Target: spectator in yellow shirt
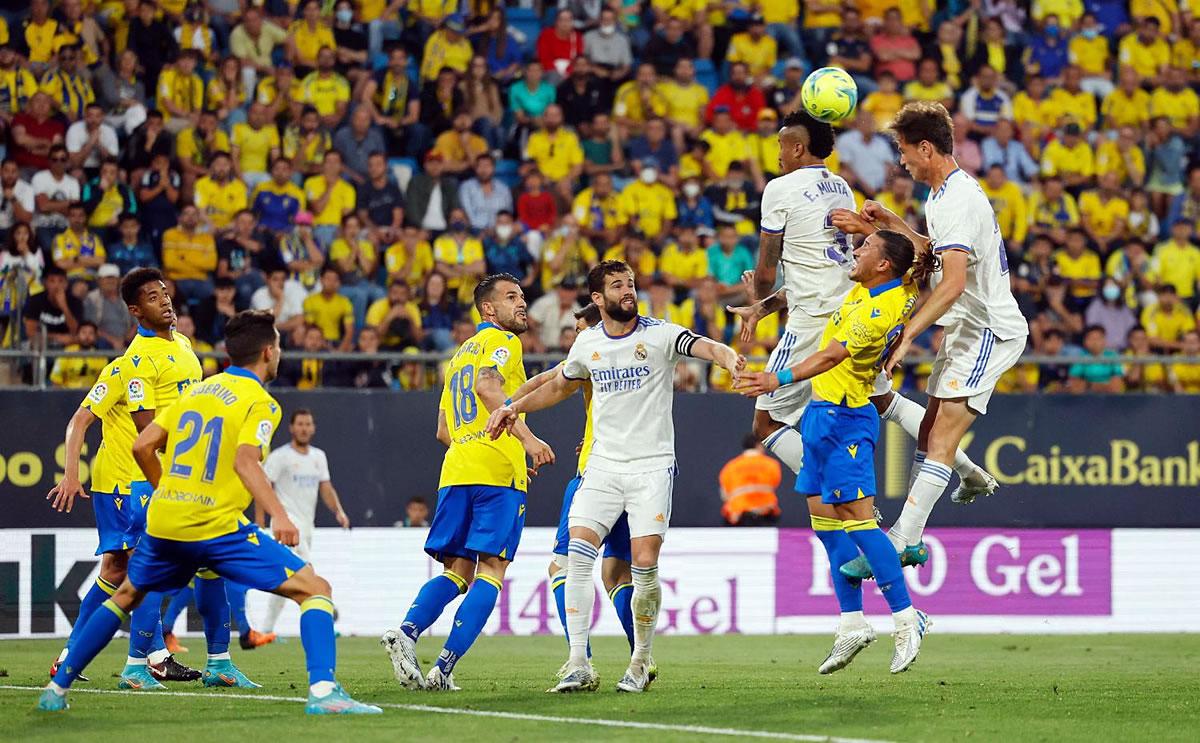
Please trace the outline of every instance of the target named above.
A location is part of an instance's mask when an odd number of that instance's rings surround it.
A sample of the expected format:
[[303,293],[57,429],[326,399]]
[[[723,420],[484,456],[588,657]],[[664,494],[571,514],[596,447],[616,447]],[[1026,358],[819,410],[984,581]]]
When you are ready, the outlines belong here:
[[682,151],[683,135],[696,136],[703,130],[704,110],[710,97],[707,89],[695,81],[695,67],[691,58],[681,58],[676,62],[673,77],[658,83],[657,90],[666,102],[665,118],[671,123],[673,137],[677,150]]
[[1093,94],[1082,89],[1082,71],[1076,64],[1064,68],[1062,85],[1050,95],[1051,106],[1056,109],[1056,115],[1060,121],[1065,117],[1080,124],[1081,128],[1086,131],[1093,129],[1097,120],[1096,99]]
[[[1200,394],[1200,363],[1193,362],[1189,363],[1181,362],[1172,363],[1168,371],[1174,392],[1178,394]],[[1194,330],[1184,333],[1182,340],[1182,354],[1189,357],[1200,356],[1200,333]]]
[[1101,108],[1104,119],[1104,128],[1112,129],[1124,126],[1143,128],[1150,122],[1150,94],[1141,88],[1137,72],[1132,67],[1121,65],[1118,75],[1118,87],[1104,98]]
[[290,25],[287,42],[287,52],[288,60],[294,69],[298,78],[303,78],[316,68],[320,49],[329,48],[336,50],[337,44],[331,28],[321,17],[321,5],[319,0],[305,0],[301,9],[300,18]]
[[1042,178],[1041,189],[1034,192],[1030,197],[1029,214],[1031,228],[1037,233],[1048,233],[1055,243],[1062,243],[1066,237],[1066,229],[1078,225],[1080,219],[1075,199],[1065,191],[1061,177],[1054,175]]
[[318,328],[326,341],[339,344],[338,351],[348,351],[352,348],[355,324],[353,307],[349,299],[340,293],[341,287],[339,270],[333,264],[327,264],[322,271],[320,281],[320,291],[311,294],[303,301],[305,322]]
[[1099,188],[1082,193],[1078,203],[1083,227],[1089,237],[1103,255],[1107,255],[1114,246],[1124,239],[1130,210],[1129,202],[1121,195],[1120,180],[1115,172],[1107,172],[1098,179]]
[[[85,389],[90,388],[109,361],[105,357],[75,356],[59,356],[55,361],[50,376],[50,380],[54,386],[69,389]],[[65,347],[64,351],[88,351],[95,350],[98,333],[97,325],[90,321],[79,322],[75,343]]]
[[336,71],[336,53],[332,47],[322,47],[317,56],[317,69],[304,77],[301,86],[302,93],[301,102],[316,109],[323,125],[330,129],[336,128],[345,117],[351,97],[351,88],[349,82]]
[[412,288],[405,280],[394,280],[389,283],[386,296],[376,301],[368,308],[366,316],[366,326],[374,328],[382,340],[383,347],[391,349],[416,348],[423,335],[420,308],[417,302],[412,300]]
[[469,226],[465,212],[459,207],[450,212],[448,222],[448,230],[434,241],[433,250],[435,261],[435,269],[446,277],[448,291],[457,292],[459,301],[465,306],[471,303],[475,287],[486,272],[485,252],[481,241],[468,232]]
[[1021,132],[1021,140],[1028,143],[1038,143],[1043,136],[1057,125],[1056,107],[1046,96],[1046,80],[1039,75],[1030,75],[1026,78],[1025,89],[1017,93],[1013,99],[1013,117]]
[[1165,283],[1156,288],[1158,302],[1145,308],[1141,315],[1141,324],[1146,330],[1152,348],[1159,351],[1173,352],[1182,348],[1182,339],[1185,334],[1196,329],[1196,323],[1191,311],[1180,302],[1175,287],[1171,284]]
[[1064,248],[1054,252],[1054,264],[1060,277],[1066,280],[1068,291],[1068,307],[1081,313],[1097,294],[1103,273],[1099,256],[1087,247],[1087,235],[1083,229],[1076,227],[1068,230]]
[[245,183],[234,177],[231,156],[225,152],[217,152],[213,156],[209,175],[199,179],[195,185],[194,203],[200,211],[203,223],[207,224],[213,231],[221,231],[228,227],[236,214],[248,206],[248,195]]
[[905,102],[912,101],[934,101],[942,103],[949,110],[955,110],[955,100],[954,91],[945,80],[938,62],[931,58],[926,58],[919,61],[916,78],[906,83],[903,89],[903,95]]
[[328,259],[340,272],[341,287],[340,292],[350,300],[354,310],[355,323],[357,327],[363,326],[368,305],[384,296],[384,289],[375,282],[379,259],[377,248],[372,242],[361,238],[363,225],[356,214],[351,214],[343,218],[340,236],[331,243]]
[[1071,39],[1068,45],[1068,57],[1071,64],[1079,67],[1083,75],[1082,88],[1090,94],[1102,99],[1112,91],[1109,39],[1103,34],[1104,30],[1093,13],[1088,12],[1083,15],[1078,32]]
[[[701,140],[709,145],[709,150],[706,160],[711,168],[713,177],[719,179],[725,177],[732,162],[742,162],[747,171],[751,171],[751,152],[745,136],[736,126],[727,106],[718,106],[714,109],[712,128],[701,134]],[[685,177],[682,172],[680,177]]]
[[204,88],[202,80],[195,72],[199,56],[193,51],[183,51],[173,65],[162,70],[158,79],[156,101],[168,130],[177,135],[187,127],[198,125],[200,112],[203,108],[204,98]]
[[422,82],[433,81],[442,68],[450,68],[461,75],[466,72],[473,54],[472,46],[465,36],[465,25],[460,15],[449,15],[444,21],[441,28],[430,35],[425,42],[423,55],[421,59],[420,78]]
[[473,170],[476,158],[488,153],[488,145],[485,139],[471,130],[472,120],[471,113],[465,109],[461,109],[454,114],[452,128],[440,134],[436,140],[432,149],[443,156],[445,172],[460,178],[469,171]]
[[1076,192],[1084,187],[1091,179],[1095,172],[1094,155],[1091,147],[1083,137],[1079,124],[1072,122],[1064,126],[1061,138],[1052,141],[1045,149],[1042,159],[1042,175],[1056,175],[1062,178],[1068,190]]
[[268,118],[265,106],[255,100],[249,107],[247,122],[234,124],[231,139],[231,154],[236,165],[237,173],[251,191],[260,184],[270,180],[269,164],[279,157],[281,144],[278,129]]
[[1127,183],[1135,188],[1141,186],[1146,177],[1146,167],[1144,154],[1138,143],[1136,133],[1132,127],[1122,125],[1115,140],[1104,140],[1096,152],[1096,172],[1098,177],[1102,177],[1109,172],[1115,174],[1119,185]]
[[[543,127],[530,135],[526,146],[525,159],[533,161],[535,167],[549,180],[553,182],[561,198],[568,204],[571,200],[574,183],[583,171],[584,155],[576,134],[563,126],[563,115],[561,107],[552,103],[545,110],[543,117]],[[533,168],[526,167],[526,172]]]
[[1158,265],[1158,277],[1161,281],[1174,287],[1180,300],[1195,309],[1197,302],[1197,288],[1200,283],[1200,250],[1193,242],[1192,224],[1186,219],[1179,218],[1170,227],[1170,239],[1161,243],[1154,249],[1153,256]]
[[669,188],[658,181],[658,169],[654,165],[644,164],[638,176],[638,180],[631,183],[621,192],[623,214],[627,215],[631,228],[641,231],[652,242],[656,241],[663,235],[670,233],[672,221],[678,217],[674,194]]
[[406,281],[413,291],[423,286],[427,277],[434,270],[434,263],[432,247],[421,229],[413,224],[406,224],[403,229],[401,240],[389,246],[384,255],[384,264],[389,282]]
[[1028,228],[1026,202],[1019,186],[1008,179],[1002,165],[996,163],[989,168],[981,186],[995,213],[1001,234],[1012,245],[1019,246],[1024,244]]
[[1169,63],[1171,54],[1170,46],[1160,35],[1161,22],[1151,15],[1142,19],[1135,33],[1127,34],[1120,42],[1118,48],[1118,60],[1121,65],[1127,65],[1133,68],[1142,82],[1156,84],[1162,72]]
[[1151,96],[1150,111],[1152,117],[1167,117],[1173,127],[1184,137],[1193,137],[1200,129],[1200,100],[1195,91],[1186,85],[1186,76],[1183,70],[1175,67],[1169,67],[1164,74],[1164,85],[1155,89]]
[[764,108],[757,115],[757,130],[748,136],[748,142],[751,152],[751,159],[757,187],[761,190],[767,179],[780,175],[781,169],[780,163],[779,124],[778,114],[771,108]]
[[[1125,378],[1126,390],[1141,392],[1170,392],[1166,370],[1162,364],[1135,364],[1131,363],[1126,365]],[[1152,348],[1147,331],[1143,326],[1137,325],[1128,332],[1126,355],[1137,356],[1146,356],[1153,355],[1157,352]]]
[[696,228],[689,226],[675,229],[676,240],[666,245],[663,249],[659,263],[659,272],[676,291],[678,295],[685,294],[699,285],[700,280],[709,275],[708,257],[706,251],[700,246]]
[[602,243],[612,243],[617,241],[618,232],[628,221],[622,209],[620,194],[614,190],[612,176],[607,173],[600,173],[592,178],[592,186],[581,191],[574,199],[572,213],[585,237]]
[[743,62],[748,66],[753,85],[762,85],[765,78],[770,76],[777,60],[777,44],[774,38],[766,33],[766,25],[762,15],[756,13],[750,20],[746,31],[735,33],[730,42],[726,57],[730,63]]
[[627,141],[634,136],[641,134],[646,121],[655,117],[663,117],[668,113],[669,105],[666,97],[657,85],[657,78],[654,66],[647,61],[638,66],[635,79],[623,84],[618,88],[613,100],[613,116],[619,126],[622,138]]
[[877,194],[877,200],[893,213],[910,223],[916,221],[918,205],[913,196],[914,186],[912,179],[904,172],[897,172],[889,178],[886,189]]
[[581,235],[576,220],[570,214],[562,220],[562,224],[542,246],[540,280],[543,293],[549,293],[566,279],[583,279],[591,268],[599,262],[599,255],[591,243]]
[[325,152],[320,173],[305,180],[304,191],[309,208],[313,215],[313,235],[317,242],[324,250],[328,250],[344,218],[355,211],[357,198],[356,190],[342,177],[343,159],[335,149]]
[[800,12],[800,2],[796,0],[756,0],[756,5],[766,24],[767,33],[776,41],[777,47],[785,56],[798,57],[805,57],[805,49],[796,28]]
[[67,209],[68,228],[54,237],[51,252],[54,264],[72,279],[82,279],[90,282],[95,278],[95,270],[106,262],[106,251],[101,239],[88,229],[88,215],[83,202],[72,202]]
[[882,131],[887,128],[905,101],[904,96],[900,94],[895,76],[889,71],[885,71],[878,78],[879,89],[869,94],[861,104],[861,108],[874,116],[877,129]]
[[163,275],[175,283],[176,297],[181,303],[195,305],[213,295],[211,276],[217,265],[218,257],[213,236],[209,233],[197,231],[200,221],[200,213],[196,205],[188,204],[180,210],[178,226],[164,231],[162,242]]
[[691,34],[696,40],[697,54],[699,58],[712,58],[714,40],[713,25],[723,25],[724,17],[718,24],[706,10],[713,4],[705,0],[651,0],[650,5],[656,25],[666,25],[670,19],[677,19],[683,24],[683,30]]

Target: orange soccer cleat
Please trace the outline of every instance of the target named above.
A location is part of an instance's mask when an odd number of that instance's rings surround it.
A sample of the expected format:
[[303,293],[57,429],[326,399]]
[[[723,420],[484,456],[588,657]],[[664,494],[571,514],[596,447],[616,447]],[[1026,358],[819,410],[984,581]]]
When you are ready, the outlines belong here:
[[251,629],[247,632],[239,635],[239,645],[244,650],[250,650],[268,644],[273,643],[277,637],[276,633],[263,633]]
[[174,633],[170,632],[164,632],[163,636],[166,648],[172,655],[176,654],[189,652],[189,650],[186,646],[182,646]]

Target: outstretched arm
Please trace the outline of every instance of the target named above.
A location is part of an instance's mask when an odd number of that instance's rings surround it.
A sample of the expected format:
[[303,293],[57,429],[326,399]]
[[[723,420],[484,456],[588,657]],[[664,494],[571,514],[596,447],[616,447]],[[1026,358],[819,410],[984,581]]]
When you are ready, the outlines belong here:
[[[511,410],[506,404],[503,388],[504,376],[494,367],[483,367],[477,372],[476,393],[480,400],[490,413],[487,430],[492,434],[492,439],[498,438],[499,433],[492,433],[491,428],[492,423],[503,410]],[[538,438],[519,417],[514,415],[506,427],[519,440],[532,461],[534,473],[542,464],[552,464],[555,460],[555,456],[548,444]]]
[[742,375],[734,387],[736,391],[748,397],[757,397],[771,392],[784,385],[812,378],[832,369],[850,356],[849,351],[838,341],[832,340],[826,347],[806,358],[798,364],[777,373],[760,372]]
[[[739,339],[744,343],[750,343],[754,340],[757,323],[764,318],[786,308],[786,290],[782,288],[773,294],[759,301],[746,306],[733,307],[727,304],[726,309],[742,319],[742,325]],[[746,283],[749,291],[753,293],[753,277],[752,272],[746,272],[748,279]]]
[[735,380],[739,375],[746,362],[745,357],[741,356],[729,346],[703,337],[694,337],[694,341],[683,353],[694,358],[713,362],[724,368]]
[[887,229],[902,233],[912,240],[917,252],[921,253],[929,247],[930,239],[916,232],[900,217],[876,201],[867,200],[860,212],[844,209],[835,209],[830,214],[832,223],[837,229],[849,234],[869,235],[880,229]]
[[540,373],[529,379],[520,387],[513,394],[511,398],[514,401],[522,399],[556,377],[561,375],[561,364],[555,366]]
[[512,429],[513,435],[517,435],[518,426],[524,426],[519,417],[520,414],[538,411],[555,405],[567,399],[582,386],[584,380],[568,379],[560,369],[557,374],[529,394],[506,405],[501,405],[493,410],[485,429],[494,440],[507,430]]

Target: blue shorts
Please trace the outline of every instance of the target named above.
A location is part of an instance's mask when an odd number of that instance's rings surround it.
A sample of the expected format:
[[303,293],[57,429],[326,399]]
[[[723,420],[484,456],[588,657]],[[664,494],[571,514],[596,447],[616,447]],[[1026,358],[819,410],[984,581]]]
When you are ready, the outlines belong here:
[[436,560],[442,561],[451,556],[475,560],[481,555],[494,555],[510,561],[514,559],[523,529],[525,517],[526,494],[515,488],[491,485],[456,485],[440,488],[435,513],[425,545],[425,551]]
[[879,429],[879,417],[873,405],[850,408],[822,401],[813,401],[806,409],[800,421],[800,431],[803,442],[803,459],[796,483],[796,492],[805,496],[820,495],[824,504],[845,503],[876,495],[874,451]]
[[131,523],[139,535],[145,532],[148,508],[154,489],[147,480],[136,480],[130,483],[131,498],[130,499],[131,509],[130,513]]
[[[605,558],[615,558],[631,563],[631,554],[630,537],[627,514],[623,513],[613,526],[603,541]],[[569,539],[569,513],[574,496],[582,481],[582,477],[578,475],[566,484],[553,554],[567,556]]]
[[126,551],[135,548],[143,528],[134,525],[132,496],[120,493],[120,487],[115,487],[112,493],[92,492],[92,500],[99,540],[95,554],[98,556],[107,553]]
[[188,542],[165,539],[143,535],[129,562],[128,579],[140,591],[171,591],[186,586],[200,569],[206,568],[227,579],[257,590],[273,591],[307,563],[254,524],[244,524],[238,531],[207,540]]

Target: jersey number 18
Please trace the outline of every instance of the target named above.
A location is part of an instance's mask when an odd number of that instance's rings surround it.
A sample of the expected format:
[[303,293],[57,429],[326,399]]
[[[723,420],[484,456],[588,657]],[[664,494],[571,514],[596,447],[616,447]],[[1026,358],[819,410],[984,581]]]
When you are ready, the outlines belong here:
[[450,378],[451,404],[454,412],[455,428],[465,423],[471,423],[477,416],[477,402],[473,391],[474,367],[470,365],[465,365]]

